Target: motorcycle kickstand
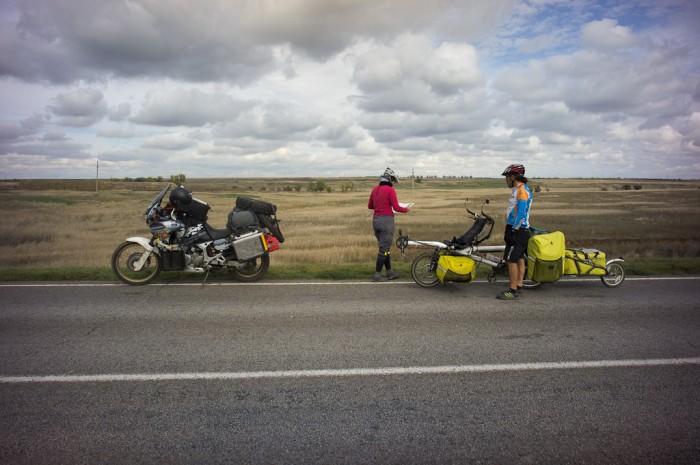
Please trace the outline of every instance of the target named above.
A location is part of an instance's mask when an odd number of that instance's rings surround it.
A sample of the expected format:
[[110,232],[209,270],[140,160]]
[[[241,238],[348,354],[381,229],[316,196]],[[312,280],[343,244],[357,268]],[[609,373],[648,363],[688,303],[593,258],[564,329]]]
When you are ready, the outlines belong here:
[[202,283],[202,288],[204,288],[206,283],[206,281],[210,272],[210,269],[207,269],[206,273],[204,277],[204,279]]

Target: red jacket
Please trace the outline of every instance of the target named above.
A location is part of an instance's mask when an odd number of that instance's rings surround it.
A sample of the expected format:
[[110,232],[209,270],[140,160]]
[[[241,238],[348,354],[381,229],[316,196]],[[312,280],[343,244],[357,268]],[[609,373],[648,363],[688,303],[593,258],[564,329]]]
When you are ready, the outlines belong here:
[[375,186],[370,195],[368,203],[368,208],[374,210],[374,216],[379,216],[383,215],[394,216],[393,210],[403,213],[407,213],[410,209],[399,206],[396,193],[392,186],[384,184],[379,185]]

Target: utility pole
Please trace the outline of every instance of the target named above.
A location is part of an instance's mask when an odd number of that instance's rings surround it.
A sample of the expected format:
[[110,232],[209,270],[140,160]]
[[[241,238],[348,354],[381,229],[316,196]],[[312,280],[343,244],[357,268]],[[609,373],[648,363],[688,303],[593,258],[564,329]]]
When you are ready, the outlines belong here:
[[412,200],[415,204],[415,193],[414,189],[415,179],[415,171],[413,167],[412,169],[412,173],[411,177],[412,181]]
[[99,179],[99,159],[96,159],[96,195],[98,195]]

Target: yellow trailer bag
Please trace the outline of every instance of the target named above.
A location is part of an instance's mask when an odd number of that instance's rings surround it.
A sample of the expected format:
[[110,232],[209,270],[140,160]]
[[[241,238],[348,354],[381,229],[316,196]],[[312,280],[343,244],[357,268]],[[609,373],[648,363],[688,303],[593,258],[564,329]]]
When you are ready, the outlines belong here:
[[475,261],[468,257],[443,255],[439,257],[436,270],[436,274],[441,282],[471,282],[475,275]]
[[551,233],[535,235],[530,238],[528,242],[527,253],[527,274],[528,278],[534,281],[544,283],[554,282],[558,280],[564,272],[565,238],[562,232],[556,231]]
[[565,252],[564,274],[571,275],[596,275],[598,276],[606,274],[606,257],[605,253],[596,249],[591,249],[584,248],[580,249],[567,249]]

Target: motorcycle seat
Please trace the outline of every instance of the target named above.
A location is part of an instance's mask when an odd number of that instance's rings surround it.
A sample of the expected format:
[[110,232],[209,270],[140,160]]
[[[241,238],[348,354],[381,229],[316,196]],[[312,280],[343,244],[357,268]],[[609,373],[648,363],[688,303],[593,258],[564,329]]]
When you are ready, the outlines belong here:
[[229,236],[231,232],[227,229],[218,229],[214,228],[207,223],[205,226],[207,233],[208,233],[212,240],[216,240],[225,238]]

